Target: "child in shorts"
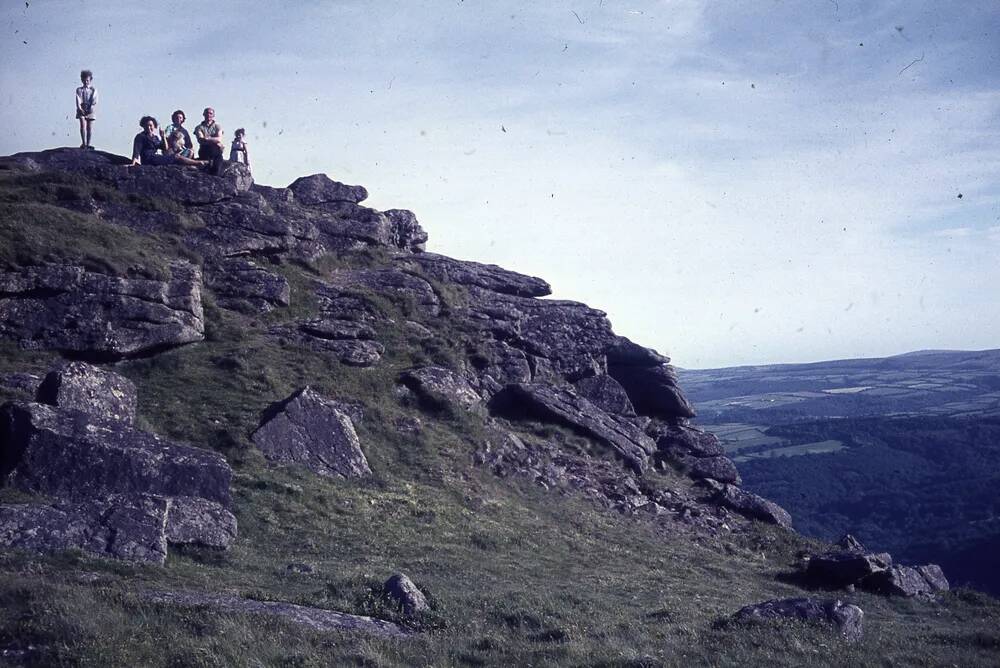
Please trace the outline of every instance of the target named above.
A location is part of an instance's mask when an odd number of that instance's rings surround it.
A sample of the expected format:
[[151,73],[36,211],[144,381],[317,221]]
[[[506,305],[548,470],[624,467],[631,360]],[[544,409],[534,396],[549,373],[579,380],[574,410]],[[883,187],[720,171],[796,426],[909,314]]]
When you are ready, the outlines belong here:
[[98,101],[97,90],[92,86],[93,76],[91,70],[81,70],[80,77],[82,85],[75,90],[76,112],[76,118],[79,119],[81,142],[81,149],[94,149],[91,144],[92,126],[93,122],[96,118],[95,111]]

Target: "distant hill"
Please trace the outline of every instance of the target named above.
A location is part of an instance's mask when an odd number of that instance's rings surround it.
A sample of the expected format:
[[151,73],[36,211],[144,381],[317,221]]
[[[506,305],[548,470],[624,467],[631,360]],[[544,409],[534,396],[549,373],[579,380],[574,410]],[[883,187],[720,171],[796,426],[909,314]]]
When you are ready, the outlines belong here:
[[846,531],[858,536],[871,548],[891,551],[904,559],[940,562],[951,579],[1000,594],[1000,584],[991,560],[982,558],[982,547],[998,543],[1000,533],[1000,350],[970,351],[915,351],[887,358],[841,360],[808,364],[755,366],[707,370],[679,370],[679,377],[699,414],[698,423],[719,436],[728,455],[736,462],[747,488],[788,508],[801,532],[831,541]]

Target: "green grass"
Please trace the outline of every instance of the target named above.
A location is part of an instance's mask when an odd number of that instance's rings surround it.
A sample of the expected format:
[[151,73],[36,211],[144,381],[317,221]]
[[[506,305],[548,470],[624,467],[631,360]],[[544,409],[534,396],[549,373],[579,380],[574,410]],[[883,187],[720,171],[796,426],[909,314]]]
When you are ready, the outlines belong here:
[[[799,551],[816,545],[794,534],[756,523],[743,532],[696,540],[686,531],[607,511],[579,497],[542,489],[527,479],[499,479],[472,464],[472,455],[487,437],[482,418],[464,412],[420,407],[394,392],[399,372],[417,363],[453,366],[475,349],[476,340],[445,317],[426,316],[403,301],[362,293],[386,318],[378,333],[387,353],[375,369],[354,368],[267,334],[270,327],[317,315],[309,281],[335,269],[377,266],[387,259],[376,252],[327,257],[314,265],[277,266],[291,285],[292,305],[261,317],[246,317],[217,308],[206,292],[206,340],[145,359],[122,362],[114,368],[138,384],[140,427],[223,453],[234,467],[233,495],[240,536],[227,552],[193,548],[172,552],[163,568],[109,561],[78,553],[36,555],[13,551],[0,553],[0,649],[37,648],[27,655],[34,665],[222,666],[543,665],[629,666],[996,665],[1000,660],[1000,604],[970,591],[948,594],[939,603],[885,599],[866,594],[844,595],[866,611],[866,637],[850,646],[824,628],[790,624],[755,628],[717,627],[715,623],[746,604],[776,597],[808,595],[787,580]],[[361,402],[366,416],[356,427],[375,475],[362,481],[330,480],[293,467],[272,468],[249,443],[263,409],[307,383],[327,396]],[[136,263],[163,268],[174,249],[170,242],[114,229],[116,249],[105,248],[106,223],[53,205],[26,201],[41,182],[19,184],[21,201],[0,200],[23,213],[3,221],[6,263],[53,242],[54,257],[81,258],[121,269]],[[355,634],[317,633],[273,619],[149,603],[142,592],[159,589],[225,592],[263,600],[280,600],[408,623],[420,632],[404,641]],[[377,594],[381,583],[396,571],[406,572],[430,596],[432,611],[407,621]],[[536,438],[552,439],[579,453],[599,452],[589,440],[562,427],[521,421],[512,427]],[[57,357],[0,343],[0,371],[46,371]],[[464,292],[431,282],[447,310],[462,305]],[[650,485],[675,488],[690,484],[673,474],[652,472]],[[28,209],[54,214],[40,231],[25,230]],[[407,337],[404,320],[415,319],[433,332],[422,342]],[[416,434],[400,433],[395,421],[416,416],[425,426]],[[291,563],[309,564],[312,574],[289,572]],[[24,502],[24,496],[4,489],[4,502]]]

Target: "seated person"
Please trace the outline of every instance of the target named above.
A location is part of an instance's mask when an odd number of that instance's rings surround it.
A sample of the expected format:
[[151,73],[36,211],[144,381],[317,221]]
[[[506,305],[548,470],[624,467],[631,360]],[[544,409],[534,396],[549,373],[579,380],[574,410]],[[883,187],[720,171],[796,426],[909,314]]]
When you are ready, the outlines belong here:
[[175,110],[171,116],[171,124],[165,128],[165,135],[169,138],[174,132],[179,130],[183,135],[186,147],[192,150],[192,153],[185,156],[193,158],[193,151],[194,143],[191,136],[183,125],[186,119],[186,116],[183,110]]
[[192,159],[179,154],[160,153],[166,149],[163,132],[159,128],[157,120],[150,116],[144,116],[140,121],[140,127],[144,128],[134,139],[133,144],[132,165],[168,165],[179,164],[195,166],[205,166],[205,162]]
[[166,135],[167,147],[167,154],[178,155],[188,158],[193,158],[193,151],[186,143],[185,137],[186,133],[179,129],[175,129],[171,132],[168,131]]

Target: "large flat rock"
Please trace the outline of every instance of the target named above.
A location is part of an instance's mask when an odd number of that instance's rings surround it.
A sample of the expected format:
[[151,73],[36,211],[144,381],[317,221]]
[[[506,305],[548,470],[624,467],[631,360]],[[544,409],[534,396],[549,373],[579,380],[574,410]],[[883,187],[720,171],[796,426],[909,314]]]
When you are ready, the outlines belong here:
[[9,474],[12,484],[24,491],[73,499],[98,498],[109,494],[179,496],[199,497],[229,506],[231,469],[221,455],[191,446],[175,443],[157,435],[135,429],[120,423],[95,420],[78,411],[63,411],[40,403],[18,402],[0,406],[0,475]]

